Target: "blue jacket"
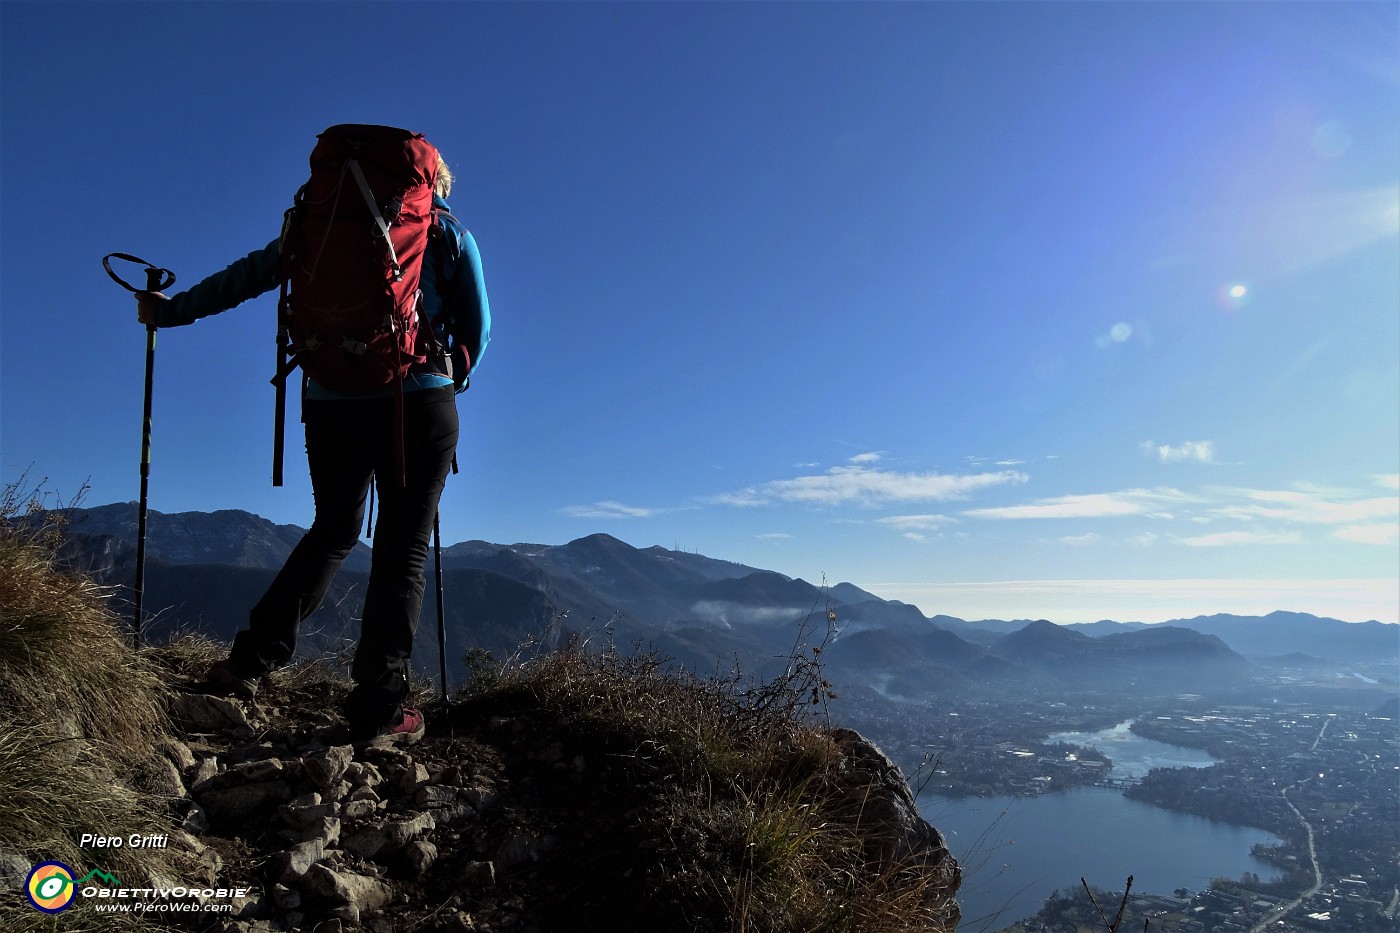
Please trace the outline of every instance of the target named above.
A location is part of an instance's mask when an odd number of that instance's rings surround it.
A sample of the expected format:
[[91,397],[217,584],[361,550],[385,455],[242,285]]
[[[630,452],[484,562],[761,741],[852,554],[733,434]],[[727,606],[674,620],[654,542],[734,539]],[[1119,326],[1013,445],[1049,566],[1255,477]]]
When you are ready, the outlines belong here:
[[[435,195],[433,203],[446,236],[436,237],[424,256],[421,311],[445,347],[447,333],[453,333],[469,356],[474,371],[489,343],[491,318],[479,251],[473,236],[450,215],[448,203]],[[180,326],[227,310],[280,286],[280,237],[159,305],[155,321],[158,327]],[[431,360],[412,371],[403,386],[407,391],[451,384],[450,380]],[[332,392],[312,383],[307,392],[311,398],[343,398],[347,394]],[[381,394],[392,390],[379,390],[368,395]]]

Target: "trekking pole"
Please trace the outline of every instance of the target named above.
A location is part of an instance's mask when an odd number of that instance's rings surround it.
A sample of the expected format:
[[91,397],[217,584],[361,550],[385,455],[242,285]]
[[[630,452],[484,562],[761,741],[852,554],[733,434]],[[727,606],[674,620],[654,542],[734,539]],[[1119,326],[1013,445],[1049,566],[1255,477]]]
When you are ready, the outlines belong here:
[[440,666],[441,697],[445,706],[448,702],[447,671],[445,657],[445,619],[442,572],[440,525],[440,511],[435,513],[433,528],[436,594],[438,625],[438,638]]
[[[434,543],[435,578],[438,621],[438,632],[441,693],[444,705],[448,704],[447,673],[445,657],[446,638],[445,631],[445,619],[441,551],[440,520],[440,509],[435,512],[433,529]],[[451,471],[454,475],[459,472],[455,452],[451,462]]]
[[[155,322],[149,322],[146,329],[145,372],[136,558],[133,622],[133,647],[141,647],[145,564],[145,551],[148,505],[148,488],[150,475],[154,360],[157,328]],[[133,293],[161,291],[174,283],[175,275],[168,270],[160,268],[129,254],[113,253],[103,257],[102,264],[108,275],[116,282]],[[138,289],[120,278],[112,269],[109,261],[114,258],[145,265],[146,288]]]

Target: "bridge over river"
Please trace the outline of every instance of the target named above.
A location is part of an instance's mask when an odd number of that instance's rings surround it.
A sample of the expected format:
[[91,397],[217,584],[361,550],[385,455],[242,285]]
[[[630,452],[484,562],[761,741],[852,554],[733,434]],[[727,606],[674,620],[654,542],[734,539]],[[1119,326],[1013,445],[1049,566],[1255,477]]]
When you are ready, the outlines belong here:
[[1125,778],[1105,777],[1093,782],[1093,786],[1123,790],[1136,785],[1139,781],[1133,778]]

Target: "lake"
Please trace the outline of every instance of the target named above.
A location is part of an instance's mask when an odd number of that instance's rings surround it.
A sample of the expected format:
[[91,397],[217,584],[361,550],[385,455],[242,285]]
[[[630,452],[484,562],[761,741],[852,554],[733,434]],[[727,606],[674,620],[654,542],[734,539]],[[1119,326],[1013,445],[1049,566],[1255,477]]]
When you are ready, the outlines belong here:
[[[1202,891],[1215,876],[1236,878],[1250,871],[1267,880],[1280,877],[1279,869],[1249,854],[1254,843],[1276,844],[1281,840],[1265,831],[1166,810],[1125,798],[1118,790],[1084,786],[1065,792],[1032,797],[948,798],[926,793],[919,800],[925,818],[947,836],[948,846],[964,867],[964,878],[959,897],[963,918],[958,931],[996,930],[1035,913],[1053,890],[1079,886],[1082,875],[1095,887],[1120,891],[1128,875],[1134,875],[1134,892],[1170,894],[1176,887]],[[1125,724],[1097,733],[1061,734],[1050,738],[1097,748],[1114,761],[1113,777],[1140,777],[1150,767],[1205,767],[1213,761],[1206,753],[1134,737]]]

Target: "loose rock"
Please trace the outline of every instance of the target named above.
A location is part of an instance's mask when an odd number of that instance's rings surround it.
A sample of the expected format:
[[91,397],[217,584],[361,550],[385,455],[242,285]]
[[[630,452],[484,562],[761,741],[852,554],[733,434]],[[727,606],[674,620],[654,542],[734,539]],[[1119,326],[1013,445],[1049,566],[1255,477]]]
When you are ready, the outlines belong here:
[[322,817],[315,823],[305,828],[302,837],[303,841],[317,841],[328,848],[338,843],[341,837],[341,819],[334,817]]
[[370,799],[358,799],[345,803],[342,810],[342,816],[347,819],[362,819],[370,817],[377,812],[377,801]]
[[190,732],[201,733],[211,733],[247,726],[248,720],[242,706],[236,702],[225,698],[201,694],[177,694],[172,702],[170,713],[172,719]]
[[273,856],[271,863],[272,873],[281,883],[290,884],[299,882],[311,868],[325,856],[325,845],[319,840],[311,840],[298,843],[290,848]]
[[411,878],[419,878],[423,876],[437,859],[438,849],[433,843],[421,840],[415,840],[407,845],[403,851],[403,862]]
[[302,765],[309,780],[318,787],[329,788],[338,783],[345,774],[352,763],[354,751],[353,746],[344,745],[332,747],[316,755],[309,755],[302,758]]
[[162,739],[157,743],[157,747],[167,759],[171,761],[180,771],[182,775],[187,773],[198,765],[195,756],[187,744],[168,737]]
[[360,913],[378,908],[389,901],[390,893],[389,888],[377,879],[345,870],[335,871],[320,863],[311,867],[303,878],[301,887],[304,893],[312,894],[334,904],[351,906]]
[[494,863],[487,861],[474,861],[467,864],[462,871],[461,880],[464,885],[471,889],[481,889],[493,887],[496,882],[496,869]]
[[363,858],[372,858],[377,855],[393,853],[404,847],[411,839],[434,828],[435,822],[430,814],[422,813],[410,819],[393,821],[363,829],[346,839],[343,846],[346,851]]

